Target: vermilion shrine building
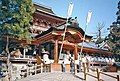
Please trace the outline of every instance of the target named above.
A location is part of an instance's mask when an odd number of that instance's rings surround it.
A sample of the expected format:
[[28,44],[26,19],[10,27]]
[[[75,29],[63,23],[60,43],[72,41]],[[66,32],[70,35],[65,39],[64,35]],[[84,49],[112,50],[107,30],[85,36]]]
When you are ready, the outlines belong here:
[[[50,53],[49,55],[50,59],[53,59],[54,61],[54,63],[58,63],[59,59],[60,59],[59,55],[60,49],[61,43],[62,45],[62,40],[64,32],[64,29],[66,25],[66,18],[60,17],[55,14],[52,10],[51,8],[38,4],[34,4],[36,9],[35,13],[33,15],[34,20],[33,21],[33,27],[31,27],[31,33],[32,33],[34,38],[32,42],[32,44],[36,45],[39,49],[39,54],[42,58],[41,49],[44,47]],[[68,50],[72,57],[73,55],[75,60],[79,59],[78,58],[78,55],[81,49],[81,44],[83,40],[83,37],[85,33],[81,27],[80,28],[76,20],[77,19],[71,19],[70,22],[72,23],[67,25],[67,30],[65,34],[65,40],[63,42],[63,49],[62,53],[66,53]],[[88,46],[84,46],[83,49],[83,53],[92,54],[99,54],[108,55],[112,53],[102,49],[100,49],[96,47]],[[92,36],[85,35],[85,44],[90,43],[91,43]]]

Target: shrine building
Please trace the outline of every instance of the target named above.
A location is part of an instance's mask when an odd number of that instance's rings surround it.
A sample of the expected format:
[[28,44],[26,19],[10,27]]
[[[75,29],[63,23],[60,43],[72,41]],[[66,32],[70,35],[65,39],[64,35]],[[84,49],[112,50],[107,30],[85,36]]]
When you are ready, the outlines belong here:
[[[68,23],[66,23],[67,18],[64,18],[56,15],[52,10],[52,8],[39,4],[35,4],[37,3],[33,4],[35,5],[36,10],[34,14],[33,15],[34,20],[33,21],[33,26],[31,27],[31,31],[33,38],[32,44],[37,46],[38,49],[39,47],[39,52],[38,52],[42,59],[42,54],[41,52],[42,48],[49,52],[49,58],[53,60],[53,63],[58,63],[60,59],[63,59],[65,53],[66,55],[70,54],[71,58],[72,56],[74,60],[78,60],[78,54],[79,54],[81,50],[81,46],[83,41],[84,40],[84,45],[86,46],[83,46],[83,53],[91,55],[95,54],[104,55],[111,55],[111,52],[108,51],[103,49],[99,49],[96,45],[95,47],[91,45],[92,46],[89,46],[92,42],[91,43],[92,37],[93,36],[85,35],[85,40],[83,38],[85,33],[84,31],[79,25],[76,18],[75,19],[69,18]],[[67,26],[67,30],[66,30],[64,42],[62,39],[63,39],[64,32],[66,26]],[[63,41],[63,47],[61,55],[60,54],[60,48]],[[62,55],[63,53],[63,57]]]

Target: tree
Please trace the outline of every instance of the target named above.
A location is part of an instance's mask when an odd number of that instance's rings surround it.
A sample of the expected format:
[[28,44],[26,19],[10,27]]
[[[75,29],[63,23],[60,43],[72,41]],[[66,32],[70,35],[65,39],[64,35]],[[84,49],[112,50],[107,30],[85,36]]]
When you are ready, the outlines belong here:
[[115,54],[120,54],[120,0],[118,4],[118,9],[119,9],[116,14],[117,16],[117,21],[112,23],[112,24],[109,29],[110,29],[110,34],[108,36],[108,38],[107,38],[110,45],[108,46],[111,46],[111,51]]
[[33,14],[35,9],[34,8],[32,2],[32,0],[0,0],[0,30],[1,42],[3,42],[6,38],[6,49],[5,49],[7,53],[8,57],[7,63],[8,65],[8,72],[10,72],[9,57],[10,59],[9,49],[7,49],[11,46],[9,45],[11,41],[10,42],[9,38],[22,39],[30,39],[30,35],[31,36],[29,32],[30,22],[32,22],[32,14]]
[[32,20],[32,15],[34,11],[34,6],[33,8],[32,0],[0,0],[0,33],[1,37],[5,37],[5,35],[7,39],[6,50],[9,54],[8,47],[9,45],[8,44],[9,38],[8,37],[16,38],[21,39],[28,39],[30,38],[30,34],[28,28],[29,30],[30,24],[30,23]]
[[101,44],[104,42],[105,38],[106,31],[105,30],[105,24],[103,23],[98,23],[98,25],[96,27],[97,30],[95,31],[97,32],[91,33],[95,35],[94,36],[93,40],[98,47],[101,47]]
[[104,39],[105,38],[102,38],[103,31],[101,30],[105,27],[104,23],[98,23],[97,30],[96,34],[95,32],[96,36],[97,39],[95,43],[98,44],[102,43]]

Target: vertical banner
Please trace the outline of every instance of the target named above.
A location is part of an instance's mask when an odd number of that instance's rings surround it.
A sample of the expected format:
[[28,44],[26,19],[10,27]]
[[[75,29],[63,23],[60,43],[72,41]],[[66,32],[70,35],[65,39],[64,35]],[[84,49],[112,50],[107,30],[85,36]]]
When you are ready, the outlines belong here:
[[68,9],[67,18],[71,17],[73,9],[74,4],[71,2],[69,5]]
[[[67,19],[66,23],[69,23],[68,22],[68,18],[71,17],[73,9],[73,5],[74,6],[72,2],[69,4],[67,15]],[[61,51],[62,53],[63,43],[65,38],[65,34],[67,29],[67,26],[65,26],[64,35],[63,34],[62,42],[60,50],[59,58],[60,60]],[[67,25],[68,24],[66,24],[66,25]]]
[[87,15],[86,24],[88,24],[90,22],[92,14],[92,11],[89,11]]
[[81,48],[80,55],[78,55],[80,61],[80,57],[81,55],[83,50],[83,46],[85,39],[86,30],[88,26],[88,25],[90,22],[92,14],[92,11],[88,11],[88,13],[86,19],[86,25],[85,29],[84,33],[85,31],[83,38],[83,40]]

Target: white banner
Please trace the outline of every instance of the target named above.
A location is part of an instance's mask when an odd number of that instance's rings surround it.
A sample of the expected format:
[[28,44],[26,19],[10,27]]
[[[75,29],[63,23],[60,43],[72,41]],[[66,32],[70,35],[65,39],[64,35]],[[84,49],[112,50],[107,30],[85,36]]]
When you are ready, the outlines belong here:
[[67,16],[67,18],[71,17],[73,9],[74,4],[72,3],[70,3],[69,6]]
[[86,23],[88,24],[89,23],[91,19],[92,13],[90,10],[87,15]]

